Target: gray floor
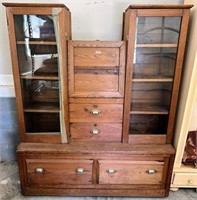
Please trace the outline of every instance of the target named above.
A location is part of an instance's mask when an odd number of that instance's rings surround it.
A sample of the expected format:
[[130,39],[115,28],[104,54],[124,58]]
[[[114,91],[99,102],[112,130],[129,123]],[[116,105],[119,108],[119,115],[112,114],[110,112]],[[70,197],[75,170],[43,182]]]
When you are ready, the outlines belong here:
[[[53,197],[45,196],[43,197],[39,196],[25,197],[21,195],[20,190],[20,185],[18,175],[18,170],[16,162],[3,162],[1,163],[0,164],[0,200],[17,200],[26,199],[33,200],[31,199],[44,200],[61,200],[59,199],[66,200],[130,200],[128,199],[136,200],[136,199],[140,200],[149,199],[149,200],[153,199],[155,200],[162,199],[164,198],[136,198],[126,197],[122,198],[114,197],[57,197],[59,196]],[[197,200],[197,194],[195,190],[196,189],[180,189],[179,191],[175,192],[170,192],[170,193],[169,197],[163,199],[168,200]]]

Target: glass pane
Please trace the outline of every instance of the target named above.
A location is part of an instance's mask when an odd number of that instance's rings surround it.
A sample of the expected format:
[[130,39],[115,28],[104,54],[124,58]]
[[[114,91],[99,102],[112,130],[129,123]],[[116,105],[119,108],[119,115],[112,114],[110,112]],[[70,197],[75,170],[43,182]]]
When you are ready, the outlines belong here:
[[60,124],[59,113],[33,113],[29,112],[31,113],[25,113],[25,124],[26,132],[29,133],[46,133],[51,132],[55,133],[60,132]]
[[45,107],[49,109],[53,109],[49,106],[55,107],[57,109],[59,106],[59,85],[58,81],[54,81],[38,80],[27,79],[23,79],[22,82],[22,88],[23,98],[24,108],[33,108],[37,109],[41,108],[42,105],[43,109]]
[[19,69],[21,80],[21,90],[23,99],[24,113],[25,127],[27,133],[60,133],[60,118],[59,116],[60,112],[59,97],[58,58],[57,45],[56,41],[54,23],[52,15],[14,15],[15,30],[17,50],[18,61],[19,65]]
[[176,43],[178,42],[179,34],[180,27],[181,17],[138,17],[137,20],[137,44],[147,44],[166,43]]
[[153,48],[149,47],[151,48],[136,48],[134,60],[133,74],[134,78],[164,78],[168,77],[169,78],[173,78],[176,61],[176,58],[177,48]]
[[168,120],[168,116],[164,115],[131,115],[130,118],[130,123],[129,134],[166,134]]
[[21,45],[17,47],[18,52],[19,66],[20,74],[24,76],[26,75],[31,76],[53,76],[58,77],[58,59],[57,55],[49,54],[34,55],[28,54],[28,52],[24,45]]
[[[131,107],[131,111],[133,111],[132,108],[135,108],[135,111],[140,111],[144,109],[144,111],[158,111],[159,107],[157,106],[160,106],[161,112],[163,109],[168,112],[171,97],[172,83],[168,83],[162,82],[160,83],[133,83],[132,86],[132,98],[131,100],[133,107]],[[138,105],[140,104],[139,108],[138,109]]]
[[137,17],[137,26],[133,66],[133,73],[130,117],[130,123],[129,134],[166,134],[168,122],[169,107],[170,105],[174,74],[175,68],[180,27],[181,17]]
[[51,15],[15,15],[14,18],[15,25],[15,29],[17,44],[17,48],[19,67],[20,73],[21,75],[52,76],[58,76],[58,58],[56,42],[54,27],[53,19]]
[[55,41],[55,35],[54,24],[52,15],[14,15],[15,30],[16,36],[16,40],[19,41],[23,41],[27,38],[30,38],[30,40],[35,41],[39,41],[43,40],[48,41]]

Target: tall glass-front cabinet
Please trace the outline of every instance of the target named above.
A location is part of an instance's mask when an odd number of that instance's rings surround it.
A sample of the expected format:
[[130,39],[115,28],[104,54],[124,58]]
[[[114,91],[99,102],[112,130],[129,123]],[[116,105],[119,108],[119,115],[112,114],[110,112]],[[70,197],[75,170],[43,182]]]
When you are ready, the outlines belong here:
[[67,129],[68,120],[67,85],[65,84],[67,81],[67,40],[71,38],[71,33],[70,12],[64,5],[58,4],[21,4],[3,3],[7,8],[7,13],[10,37],[10,41],[15,88],[20,132],[21,142],[67,142]]
[[171,143],[174,129],[175,119],[182,69],[186,39],[189,16],[189,9],[192,5],[148,5],[144,6],[140,5],[132,5],[125,11],[124,36],[124,40],[128,41],[126,75],[126,91],[124,115],[124,130],[123,141],[124,143],[159,144]]
[[190,5],[142,5],[131,6],[125,11],[124,20],[124,41],[66,41],[71,38],[70,19],[70,12],[64,5],[49,4],[5,4],[7,8],[8,23],[17,103],[21,138],[21,142],[17,149],[22,194],[29,195],[114,196],[129,196],[162,197],[168,196],[169,191],[175,151],[171,144],[175,119],[186,39]]

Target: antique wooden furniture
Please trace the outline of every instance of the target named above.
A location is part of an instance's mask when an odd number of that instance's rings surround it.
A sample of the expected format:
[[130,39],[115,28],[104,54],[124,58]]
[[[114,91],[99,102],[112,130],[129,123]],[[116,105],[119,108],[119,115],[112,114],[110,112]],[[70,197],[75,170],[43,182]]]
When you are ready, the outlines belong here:
[[4,4],[7,8],[9,32],[19,118],[21,141],[17,151],[22,192],[25,195],[49,195],[112,196],[153,196],[163,197],[168,195],[175,152],[171,144],[173,134],[175,118],[186,38],[190,6],[179,5],[175,6],[131,6],[126,10],[124,20],[124,41],[71,41],[70,16],[69,10],[62,5],[50,4],[43,5],[33,4]]
[[124,87],[125,65],[125,42],[121,41],[111,41],[107,42],[99,41],[69,41],[68,49],[69,55],[69,63],[68,67],[69,77],[69,107],[70,137],[71,141],[80,141],[89,142],[93,141],[98,142],[121,142],[122,134],[123,112]]

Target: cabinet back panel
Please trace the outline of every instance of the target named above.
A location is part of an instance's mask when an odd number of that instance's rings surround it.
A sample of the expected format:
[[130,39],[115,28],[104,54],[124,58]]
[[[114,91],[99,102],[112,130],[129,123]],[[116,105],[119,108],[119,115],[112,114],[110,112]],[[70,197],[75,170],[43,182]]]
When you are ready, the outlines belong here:
[[59,113],[33,113],[29,112],[31,113],[25,113],[25,124],[26,132],[31,133],[44,133],[48,134],[50,132],[54,133],[55,132],[60,132],[60,124]]
[[129,134],[166,134],[168,122],[168,116],[166,115],[131,115],[130,118],[130,123]]
[[131,102],[136,103],[150,103],[154,104],[156,103],[161,105],[165,105],[169,106],[170,104],[171,95],[172,87],[172,83],[133,83],[132,86],[132,95]]

